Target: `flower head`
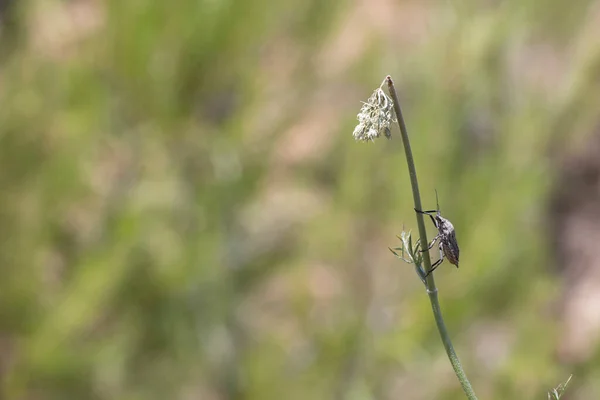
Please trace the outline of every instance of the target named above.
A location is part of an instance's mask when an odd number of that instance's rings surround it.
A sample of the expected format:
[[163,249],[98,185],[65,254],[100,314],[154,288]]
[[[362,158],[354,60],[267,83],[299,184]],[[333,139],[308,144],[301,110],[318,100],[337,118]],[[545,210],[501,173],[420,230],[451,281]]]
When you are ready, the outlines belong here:
[[360,112],[357,116],[359,123],[355,128],[353,134],[356,141],[371,141],[383,135],[391,139],[390,124],[395,121],[393,114],[393,100],[379,87],[363,105]]

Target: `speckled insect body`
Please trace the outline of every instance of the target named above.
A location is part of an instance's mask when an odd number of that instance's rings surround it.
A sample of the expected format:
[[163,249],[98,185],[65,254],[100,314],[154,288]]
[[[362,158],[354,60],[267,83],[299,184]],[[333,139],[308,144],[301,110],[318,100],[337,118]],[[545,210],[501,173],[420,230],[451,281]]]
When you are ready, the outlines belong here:
[[425,276],[427,276],[433,272],[443,261],[444,257],[452,264],[458,268],[459,264],[459,256],[460,252],[456,237],[455,230],[451,222],[447,219],[441,216],[437,199],[437,191],[436,194],[436,198],[437,210],[423,211],[415,209],[416,212],[428,215],[431,219],[438,232],[426,249],[422,250],[423,252],[429,250],[438,242],[440,257],[432,266]]

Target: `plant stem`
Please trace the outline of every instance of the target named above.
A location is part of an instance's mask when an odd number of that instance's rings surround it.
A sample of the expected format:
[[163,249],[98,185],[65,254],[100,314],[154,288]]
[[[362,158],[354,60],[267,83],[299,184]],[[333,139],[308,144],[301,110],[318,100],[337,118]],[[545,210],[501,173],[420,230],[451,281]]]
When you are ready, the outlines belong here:
[[[472,400],[476,400],[477,398],[456,354],[444,322],[438,298],[438,292],[432,273],[425,279],[425,284],[438,330],[449,359],[460,383],[468,399]],[[411,182],[415,209],[422,210],[421,202],[416,170],[412,154],[408,133],[402,113],[398,97],[392,78],[388,75],[385,80],[388,86],[389,92],[394,103],[394,110],[396,114],[404,148]],[[425,247],[428,243],[423,214],[415,212],[418,226],[420,241]],[[425,251],[423,254],[424,269],[427,274],[431,269],[431,263],[429,252]]]

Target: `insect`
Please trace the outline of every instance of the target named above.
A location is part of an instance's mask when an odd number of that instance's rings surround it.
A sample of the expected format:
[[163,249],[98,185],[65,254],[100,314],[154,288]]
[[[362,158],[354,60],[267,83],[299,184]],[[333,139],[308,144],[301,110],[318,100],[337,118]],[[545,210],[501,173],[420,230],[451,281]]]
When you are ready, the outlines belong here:
[[437,208],[436,210],[424,211],[415,209],[416,212],[427,215],[430,217],[434,225],[438,231],[438,233],[431,242],[426,249],[422,250],[422,252],[428,251],[435,245],[436,241],[439,241],[438,245],[440,253],[440,258],[433,264],[431,269],[427,272],[426,277],[434,271],[443,261],[444,257],[448,259],[449,262],[458,268],[459,264],[459,247],[456,239],[455,230],[451,222],[441,216],[437,193],[436,190],[436,202]]

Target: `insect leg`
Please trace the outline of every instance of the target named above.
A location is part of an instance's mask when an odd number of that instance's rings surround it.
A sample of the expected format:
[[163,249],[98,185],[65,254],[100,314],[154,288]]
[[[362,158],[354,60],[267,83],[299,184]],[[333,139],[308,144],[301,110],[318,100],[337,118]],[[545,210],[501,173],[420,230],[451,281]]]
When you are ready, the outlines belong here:
[[426,249],[420,251],[423,252],[430,250],[433,247],[435,243],[440,237],[440,235],[439,234],[434,237],[434,238],[430,243]]
[[444,254],[442,250],[443,243],[442,245],[441,241],[439,246],[440,254],[440,258],[433,264],[431,269],[426,273],[425,277],[429,276],[443,261],[445,255]]
[[444,260],[441,258],[433,264],[431,269],[426,273],[425,277],[429,276],[442,262]]
[[415,208],[414,210],[419,213],[423,214],[427,214],[434,213],[434,214],[438,212],[438,210],[429,210],[427,211],[419,210]]
[[437,229],[438,227],[438,225],[434,217],[431,215],[432,213],[437,214],[437,210],[426,211],[422,211],[415,208],[413,209],[418,213],[428,215],[432,221],[432,222]]

